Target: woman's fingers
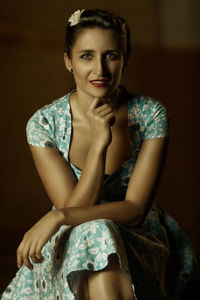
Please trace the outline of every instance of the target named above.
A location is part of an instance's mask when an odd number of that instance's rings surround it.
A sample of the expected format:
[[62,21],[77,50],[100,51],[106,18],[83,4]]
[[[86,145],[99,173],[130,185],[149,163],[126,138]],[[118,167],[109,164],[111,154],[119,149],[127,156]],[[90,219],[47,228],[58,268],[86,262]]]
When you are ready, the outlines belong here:
[[17,264],[18,268],[21,268],[23,263],[22,257],[21,255],[21,251],[18,246],[17,253]]
[[20,269],[23,263],[30,269],[32,270],[33,266],[31,263],[30,258],[35,263],[42,262],[43,258],[42,253],[41,254],[42,249],[45,244],[54,233],[58,230],[61,225],[63,221],[63,213],[59,210],[53,210],[44,215],[25,235],[17,250],[17,264]]
[[28,256],[29,256],[34,263],[41,263],[43,259],[41,252],[38,252],[37,249],[37,244],[39,243],[32,243],[30,248]]
[[41,250],[37,250],[37,249],[36,247],[35,254],[36,259],[37,257],[37,262],[41,262],[45,259],[44,258],[41,253]]
[[28,254],[24,254],[22,257],[23,259],[23,263],[31,270],[33,270],[33,266],[30,261],[30,258],[26,255]]
[[17,250],[17,264],[19,268],[21,267],[23,263],[30,269],[32,270],[33,269],[33,265],[32,265],[28,256],[29,251],[30,247],[30,243],[24,241],[24,238],[23,240],[19,246]]
[[23,263],[30,269],[32,270],[33,269],[33,265],[31,263],[30,258],[35,263],[39,263],[43,261],[43,257],[41,253],[42,247],[37,245],[40,245],[37,238],[30,236],[28,238],[26,233],[24,237],[24,238],[19,246],[17,250],[17,265],[19,269],[21,267]]
[[17,264],[18,268],[21,268],[23,264],[23,249],[25,245],[25,235],[22,241],[18,247],[17,250]]
[[104,120],[108,123],[109,123],[110,126],[113,126],[116,120],[116,118],[114,114],[112,113],[109,114],[104,117]]
[[101,98],[94,98],[94,99],[90,105],[88,109],[88,112],[91,112],[92,111],[100,105],[102,104]]
[[112,110],[109,106],[105,105],[106,106],[102,109],[98,111],[96,110],[95,109],[95,113],[101,117],[103,117],[109,113],[113,112],[112,111]]
[[89,115],[98,116],[102,118],[103,118],[107,115],[111,113],[113,113],[112,108],[107,104],[101,104],[99,107],[98,105],[101,101],[101,99],[99,98],[95,98],[91,105],[90,106],[88,110],[88,113]]
[[45,243],[40,241],[40,243],[39,241],[35,250],[35,256],[37,257],[38,261],[38,262],[42,262],[44,258],[42,255],[42,250],[43,246]]
[[110,99],[108,98],[94,98],[88,109],[88,111],[98,110],[99,109],[101,110],[104,106],[108,106],[109,102],[110,104]]

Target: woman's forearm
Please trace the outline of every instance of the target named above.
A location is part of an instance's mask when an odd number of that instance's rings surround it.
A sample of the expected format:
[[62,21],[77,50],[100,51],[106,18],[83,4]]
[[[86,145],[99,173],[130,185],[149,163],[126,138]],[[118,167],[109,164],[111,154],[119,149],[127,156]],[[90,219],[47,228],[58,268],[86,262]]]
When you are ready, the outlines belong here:
[[127,226],[136,226],[140,225],[143,220],[143,216],[139,208],[134,205],[131,201],[120,201],[108,203],[99,204],[86,207],[73,207],[65,208],[60,210],[61,214],[61,220],[62,218],[61,224],[70,225],[75,226],[92,220],[99,219],[109,219]]
[[86,161],[80,177],[78,182],[72,192],[66,200],[65,203],[65,207],[80,207],[96,204],[100,194],[104,177],[105,165],[106,152],[107,148],[98,147],[94,144],[91,144],[88,153]]

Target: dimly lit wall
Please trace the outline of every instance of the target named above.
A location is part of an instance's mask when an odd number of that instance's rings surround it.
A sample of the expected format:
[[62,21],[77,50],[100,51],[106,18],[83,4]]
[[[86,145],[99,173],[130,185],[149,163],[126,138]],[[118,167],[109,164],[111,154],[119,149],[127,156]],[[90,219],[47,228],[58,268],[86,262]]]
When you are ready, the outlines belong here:
[[[61,0],[55,4],[54,0],[17,1],[1,1],[0,6],[0,40],[1,102],[1,154],[2,162],[1,185],[1,216],[0,220],[2,241],[1,251],[9,253],[14,257],[16,247],[24,232],[40,218],[52,206],[44,190],[34,167],[25,136],[25,126],[31,115],[40,107],[67,93],[73,84],[71,75],[67,73],[64,67],[63,60],[64,27],[70,14],[78,8],[96,7],[92,1],[81,1],[67,1]],[[199,157],[198,143],[199,113],[199,93],[198,80],[200,48],[199,15],[200,3],[196,0],[181,0],[177,1],[169,0],[148,0],[133,1],[121,0],[116,3],[102,0],[99,8],[112,10],[126,18],[131,28],[133,41],[133,51],[131,59],[122,81],[129,89],[138,91],[154,97],[162,102],[167,108],[170,115],[170,141],[166,165],[156,199],[165,208],[177,219],[196,244],[200,244],[199,236],[200,226],[199,215],[200,207],[198,183]],[[0,260],[8,265],[8,261],[2,255]],[[12,277],[12,270],[8,276]]]

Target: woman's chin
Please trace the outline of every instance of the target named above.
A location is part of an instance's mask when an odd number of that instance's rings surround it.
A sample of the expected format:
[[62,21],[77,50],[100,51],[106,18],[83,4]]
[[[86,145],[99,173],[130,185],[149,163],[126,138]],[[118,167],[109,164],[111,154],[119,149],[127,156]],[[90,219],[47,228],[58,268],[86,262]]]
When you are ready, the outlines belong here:
[[108,98],[112,96],[115,92],[117,90],[117,86],[116,88],[112,87],[93,87],[94,86],[87,88],[88,89],[77,88],[78,93],[82,94],[82,93],[88,96],[88,97],[95,98]]
[[112,90],[107,88],[108,89],[104,88],[95,88],[95,90],[93,89],[90,94],[91,95],[95,98],[100,98],[111,97],[109,96],[113,95],[114,91],[112,88]]

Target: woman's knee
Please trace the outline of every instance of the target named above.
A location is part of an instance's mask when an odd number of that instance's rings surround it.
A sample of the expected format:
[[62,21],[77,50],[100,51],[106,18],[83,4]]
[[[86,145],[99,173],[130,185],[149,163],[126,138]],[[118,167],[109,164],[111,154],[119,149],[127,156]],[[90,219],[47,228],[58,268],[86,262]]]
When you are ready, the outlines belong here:
[[88,286],[90,295],[94,297],[97,292],[104,298],[100,299],[127,299],[132,300],[134,299],[134,295],[131,281],[122,269],[121,269],[118,256],[116,253],[112,253],[108,259],[108,265],[104,269],[97,271],[88,271]]

